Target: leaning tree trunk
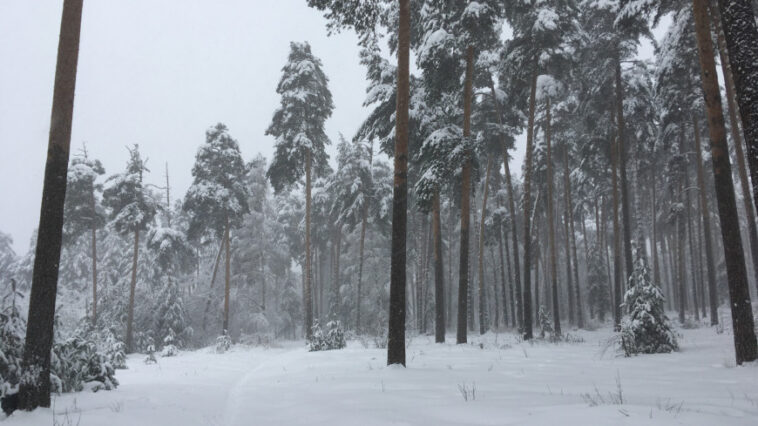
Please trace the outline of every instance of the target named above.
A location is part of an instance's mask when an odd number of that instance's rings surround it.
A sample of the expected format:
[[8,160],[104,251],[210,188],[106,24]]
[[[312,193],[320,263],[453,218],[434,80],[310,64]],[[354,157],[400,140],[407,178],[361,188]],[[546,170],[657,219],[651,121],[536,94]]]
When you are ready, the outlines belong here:
[[445,309],[443,253],[441,230],[440,193],[439,188],[436,188],[434,193],[432,226],[433,230],[433,251],[434,263],[435,285],[435,343],[445,343]]
[[40,406],[50,407],[50,355],[52,346],[59,263],[62,240],[63,215],[69,155],[82,10],[82,0],[64,0],[59,39],[49,139],[36,248],[32,280],[23,363],[25,370],[31,372],[21,384],[19,407],[28,411]]
[[222,333],[223,335],[227,335],[229,331],[229,318],[230,296],[230,222],[227,214],[226,221],[226,228],[224,237],[225,245],[225,280],[224,303],[224,311]]
[[[753,187],[753,200],[758,210],[758,30],[753,9],[748,1],[740,1],[718,0],[729,59],[732,68],[737,98],[742,120],[744,134],[747,147],[747,155]],[[755,217],[749,219],[754,221]]]
[[133,329],[134,307],[136,284],[136,280],[139,249],[139,241],[140,231],[138,227],[135,227],[134,236],[133,258],[131,275],[129,299],[127,322],[126,339],[125,345],[128,353],[134,352],[133,341]]
[[[514,192],[505,140],[501,135],[501,143],[503,151],[503,156],[504,170],[508,192],[508,206],[511,219],[511,236],[514,264],[515,296],[515,301],[513,300],[515,307],[512,311],[516,316],[519,329],[523,329],[522,296],[520,262],[518,248],[518,238],[516,216],[516,210],[514,198]],[[498,121],[498,124],[502,126],[502,116],[498,99],[497,98],[493,82],[491,80],[490,87]]]
[[[722,108],[709,24],[706,0],[693,0],[693,11],[701,68],[701,76],[706,107],[708,116],[717,204],[721,226],[732,317],[736,360],[737,364],[756,360],[758,352],[743,249],[740,234],[739,224]],[[734,29],[733,13],[740,10],[739,4],[747,6],[745,2],[721,2],[722,12],[727,30],[727,40],[730,40],[729,31]],[[752,123],[749,119],[745,126],[749,141],[758,139],[758,128],[754,129],[750,127]],[[729,49],[737,69],[744,65],[744,56]],[[758,113],[757,105],[746,105],[742,111],[743,117],[751,116],[750,107]],[[742,24],[753,28],[752,35],[756,35],[754,19],[750,16],[751,21]],[[743,41],[758,48],[758,37]],[[741,99],[751,99],[750,93],[741,92]],[[745,83],[744,76],[739,76],[737,86],[739,92],[740,82]],[[731,47],[740,51],[740,46],[734,46],[735,38],[731,38]],[[752,66],[758,65],[755,61]],[[755,155],[749,157],[756,159]]]
[[479,235],[479,245],[478,249],[479,253],[478,259],[479,291],[479,310],[480,334],[484,335],[488,328],[487,323],[488,322],[486,304],[484,262],[484,237],[486,218],[486,211],[489,192],[489,182],[492,165],[492,158],[488,157],[485,176],[483,196]]
[[396,134],[394,154],[394,173],[390,284],[390,299],[388,328],[387,365],[396,364],[406,365],[405,346],[406,293],[406,248],[408,151],[409,125],[409,106],[410,90],[409,83],[410,17],[410,0],[399,0],[397,91],[396,120]]
[[523,324],[523,335],[525,340],[529,340],[533,338],[531,287],[531,232],[530,228],[531,210],[531,181],[533,172],[532,169],[534,145],[534,127],[536,100],[537,71],[535,60],[534,69],[532,72],[531,81],[528,124],[527,129],[527,141],[524,166],[525,172],[523,187],[524,223],[524,275],[522,320]]
[[623,228],[623,243],[625,267],[625,272],[623,276],[624,281],[631,275],[633,270],[631,240],[631,228],[632,224],[629,195],[626,165],[626,154],[625,123],[623,107],[624,95],[622,79],[621,61],[618,47],[615,59],[615,98],[618,132],[618,165],[620,181],[621,204]]
[[750,188],[745,160],[745,155],[743,147],[743,135],[740,129],[737,117],[739,113],[735,100],[735,84],[729,56],[727,52],[726,41],[721,23],[720,10],[711,3],[710,7],[716,32],[722,72],[724,77],[727,103],[727,107],[732,138],[735,148],[735,155],[737,162],[738,173],[740,180],[747,225],[748,225],[748,234],[751,251],[755,283],[758,287],[758,229],[756,225],[756,215]]
[[[461,197],[460,255],[458,301],[458,318],[456,344],[462,344],[467,342],[467,319],[468,309],[467,296],[469,289],[469,235],[471,184],[471,152],[467,147],[462,170]],[[464,98],[463,137],[467,140],[470,136],[470,130],[473,78],[474,50],[473,46],[468,46],[466,53],[466,70],[464,86]]]
[[547,154],[547,215],[548,229],[549,261],[550,275],[552,294],[552,310],[554,325],[554,332],[558,337],[562,334],[561,329],[558,291],[557,260],[557,253],[555,239],[555,225],[554,214],[553,191],[553,171],[551,141],[551,117],[550,110],[551,106],[549,98],[546,102],[546,125],[545,134]]

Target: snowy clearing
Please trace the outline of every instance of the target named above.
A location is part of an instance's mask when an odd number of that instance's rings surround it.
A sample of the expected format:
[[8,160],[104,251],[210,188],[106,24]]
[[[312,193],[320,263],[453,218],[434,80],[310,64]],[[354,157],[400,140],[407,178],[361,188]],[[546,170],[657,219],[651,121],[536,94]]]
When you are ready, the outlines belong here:
[[117,376],[122,385],[116,391],[68,394],[55,398],[54,409],[39,409],[32,413],[18,412],[3,422],[8,425],[70,424],[75,425],[243,425],[247,424],[326,425],[383,425],[388,424],[423,425],[618,424],[755,425],[758,421],[758,366],[751,364],[734,368],[732,336],[706,328],[680,331],[680,353],[623,358],[603,349],[612,333],[608,330],[575,333],[584,343],[519,343],[513,334],[489,334],[465,346],[435,345],[432,337],[414,337],[407,347],[408,368],[386,367],[384,349],[366,349],[360,341],[351,341],[346,350],[309,353],[298,342],[272,349],[237,347],[222,356],[209,348],[160,359],[158,364],[146,365],[142,354],[129,357],[129,370],[120,370]]

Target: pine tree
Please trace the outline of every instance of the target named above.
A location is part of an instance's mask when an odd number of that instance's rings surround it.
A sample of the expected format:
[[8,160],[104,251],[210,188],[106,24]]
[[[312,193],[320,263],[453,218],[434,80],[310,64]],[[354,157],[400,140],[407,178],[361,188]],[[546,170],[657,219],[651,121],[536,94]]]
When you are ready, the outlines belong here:
[[137,283],[137,269],[138,265],[140,233],[146,230],[153,220],[156,213],[156,208],[151,196],[143,183],[143,174],[148,170],[139,152],[138,144],[129,150],[130,156],[125,172],[109,177],[103,195],[103,204],[110,209],[110,220],[114,230],[123,236],[134,234],[133,252],[126,333],[125,342],[128,353],[134,351],[133,338],[133,329],[135,301],[135,291]]
[[334,107],[331,94],[328,88],[328,79],[322,70],[322,62],[312,54],[310,45],[306,42],[301,43],[291,42],[287,65],[283,67],[282,76],[277,87],[277,92],[282,98],[266,134],[276,137],[276,151],[267,175],[277,193],[296,182],[305,174],[305,202],[306,206],[305,219],[305,241],[304,330],[306,337],[310,338],[313,321],[313,311],[311,253],[311,198],[312,176],[315,169],[317,175],[326,167],[327,161],[325,146],[329,144],[329,140],[324,130],[324,122],[331,114]]
[[629,279],[629,285],[624,297],[624,308],[630,313],[623,320],[621,330],[621,345],[626,356],[642,353],[646,354],[657,353],[668,353],[678,349],[676,337],[672,330],[664,310],[664,298],[659,286],[651,281],[649,268],[643,246],[643,241],[639,241],[636,252],[633,272]]
[[97,285],[98,280],[97,267],[97,230],[105,224],[105,214],[99,204],[98,194],[103,188],[102,184],[96,182],[97,178],[106,172],[99,160],[90,160],[85,147],[80,155],[72,160],[68,172],[67,192],[64,207],[64,220],[63,239],[64,245],[71,245],[86,232],[91,232],[92,292],[92,310],[91,317],[93,325],[97,323],[97,302],[98,298]]
[[605,321],[605,314],[609,311],[610,303],[609,285],[607,278],[601,253],[597,244],[592,244],[590,250],[588,260],[587,286],[588,288],[588,300],[591,314],[597,315],[598,320],[602,323]]
[[183,209],[189,216],[188,237],[192,240],[197,240],[206,233],[212,234],[214,238],[221,241],[225,252],[225,283],[222,334],[226,335],[229,330],[229,314],[231,275],[231,259],[230,238],[231,228],[237,228],[241,223],[243,215],[250,209],[247,203],[248,193],[244,181],[246,168],[241,156],[238,143],[229,135],[227,127],[223,124],[219,123],[206,131],[206,141],[198,150],[192,172],[193,182],[185,197]]

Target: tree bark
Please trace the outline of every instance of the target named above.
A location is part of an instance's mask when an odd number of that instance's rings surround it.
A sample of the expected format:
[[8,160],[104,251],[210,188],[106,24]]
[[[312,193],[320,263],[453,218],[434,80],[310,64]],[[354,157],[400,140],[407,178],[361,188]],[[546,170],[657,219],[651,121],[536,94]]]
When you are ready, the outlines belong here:
[[[717,203],[721,226],[731,307],[736,361],[738,365],[755,360],[758,352],[743,249],[740,234],[739,224],[722,108],[714,58],[706,0],[693,0],[693,13],[695,20],[696,35],[701,66],[701,76],[706,107],[708,116]],[[721,2],[722,15],[725,22],[728,43],[735,51],[730,50],[730,59],[741,58],[733,62],[738,70],[745,63],[741,51],[742,47],[734,45],[737,39],[732,37],[730,42],[729,32],[734,24],[734,13],[747,7],[746,2]],[[741,23],[752,28],[753,39],[744,40],[747,49],[750,45],[758,47],[754,21],[751,13],[750,22]],[[758,128],[753,129],[751,119],[745,125],[747,141],[758,140]],[[745,83],[744,75],[740,72],[735,74],[738,92],[742,92],[740,98],[744,100],[751,98],[750,94],[740,89],[741,83]],[[743,118],[753,116],[749,109],[758,107],[755,103],[746,106],[742,110]],[[754,67],[758,62],[753,62]]]
[[359,334],[361,331],[361,313],[362,291],[362,282],[364,259],[365,236],[366,234],[368,210],[368,203],[365,199],[362,213],[360,238],[359,247],[359,266],[356,297],[356,309],[357,313],[356,318],[356,330]]
[[702,216],[703,229],[706,260],[711,325],[717,325],[719,321],[718,314],[718,296],[716,284],[716,279],[715,262],[713,254],[713,244],[711,239],[710,212],[708,205],[708,198],[706,192],[706,187],[699,128],[697,121],[693,116],[693,123],[695,131],[695,140],[698,165],[698,185],[700,189],[700,208]]
[[387,364],[406,364],[405,347],[406,287],[406,247],[408,148],[409,128],[409,100],[410,96],[409,79],[410,19],[410,0],[399,0],[398,49],[396,125],[396,134],[394,154],[394,172],[393,205],[390,280],[390,300],[388,328]]
[[[469,290],[468,274],[469,270],[469,234],[471,186],[471,150],[466,149],[462,172],[461,197],[460,261],[459,274],[458,305],[458,318],[456,344],[462,344],[467,342],[467,317],[468,311],[467,294]],[[464,98],[463,137],[467,140],[470,136],[470,127],[473,92],[472,88],[473,84],[474,46],[468,46],[466,52],[466,72],[464,86]]]
[[94,189],[94,183],[90,193],[91,197],[90,204],[92,218],[91,219],[91,242],[92,264],[92,294],[93,298],[92,303],[92,325],[97,326],[97,315],[98,317],[97,306],[98,295],[97,286],[97,239],[96,222],[95,218],[96,213]]
[[33,271],[23,363],[26,370],[34,372],[21,384],[19,408],[30,410],[40,406],[50,407],[50,354],[53,343],[53,333],[58,275],[62,237],[64,203],[66,188],[80,33],[82,9],[82,0],[64,0],[58,48],[48,148]]
[[758,229],[756,225],[756,214],[750,189],[743,145],[743,135],[740,129],[740,124],[738,120],[739,110],[735,100],[735,84],[721,21],[720,12],[715,0],[709,4],[717,38],[717,42],[726,93],[727,105],[731,134],[735,149],[738,173],[740,180],[747,225],[748,225],[748,235],[755,280],[755,284],[758,289]]
[[534,125],[536,101],[536,85],[538,76],[535,61],[531,79],[530,99],[527,132],[527,143],[525,157],[525,163],[524,192],[523,196],[524,200],[524,262],[523,311],[523,335],[525,340],[533,339],[532,312],[531,289],[531,232],[530,228],[531,210],[531,189],[532,169],[534,145]]
[[[738,104],[741,115],[744,134],[747,147],[747,155],[753,189],[753,200],[758,209],[758,30],[753,9],[748,1],[738,1],[718,0],[722,23],[729,59],[732,69]],[[756,221],[754,216],[751,220]]]
[[[620,135],[617,135],[615,143],[613,141],[611,153],[613,198],[613,250],[614,254],[613,271],[614,284],[613,299],[614,330],[620,331],[622,312],[621,314],[622,292],[623,287],[622,278],[622,267],[620,235],[621,231],[619,223],[619,189],[617,167],[620,158],[619,151],[619,145]],[[617,127],[621,130],[621,124]]]
[[[573,219],[570,186],[570,179],[568,161],[568,147],[564,146],[563,154],[564,154],[564,212],[565,219],[564,224],[566,259],[566,264],[567,284],[569,303],[569,323],[575,320],[579,327],[583,327],[583,319],[580,311],[579,296],[578,261],[576,257],[576,245],[574,237],[574,221]],[[572,270],[572,249],[575,262],[573,262],[573,272]],[[575,299],[577,304],[576,310],[574,304]],[[572,281],[572,271],[574,274],[573,278],[576,280]],[[577,285],[574,289],[574,281]]]

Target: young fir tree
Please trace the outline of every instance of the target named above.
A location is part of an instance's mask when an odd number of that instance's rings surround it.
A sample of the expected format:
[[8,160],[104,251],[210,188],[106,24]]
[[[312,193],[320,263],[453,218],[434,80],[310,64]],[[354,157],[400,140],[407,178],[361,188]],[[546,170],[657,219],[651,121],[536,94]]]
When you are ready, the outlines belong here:
[[192,171],[193,181],[185,196],[183,211],[189,215],[188,234],[189,240],[199,240],[204,234],[209,233],[222,242],[225,254],[225,281],[222,335],[227,335],[229,328],[229,315],[231,280],[231,260],[230,237],[231,229],[240,226],[244,214],[248,212],[248,192],[245,182],[246,166],[242,159],[237,141],[230,136],[227,128],[224,124],[218,123],[206,131],[206,141],[198,150]]
[[330,143],[324,129],[324,121],[330,117],[334,107],[331,93],[328,88],[328,79],[322,69],[322,61],[312,54],[310,45],[306,42],[301,43],[291,42],[287,65],[283,67],[282,77],[277,87],[277,92],[282,98],[266,134],[276,137],[276,151],[267,175],[277,193],[296,182],[305,174],[305,239],[304,326],[306,337],[310,338],[313,321],[313,310],[311,256],[311,197],[312,177],[314,170],[317,174],[327,166],[327,155],[324,147]]
[[113,228],[124,237],[133,234],[134,240],[131,273],[131,280],[129,288],[129,299],[125,342],[128,353],[134,351],[133,339],[134,305],[140,242],[140,233],[146,230],[148,225],[152,223],[156,212],[156,207],[151,196],[143,183],[143,174],[148,170],[139,152],[139,147],[135,144],[133,148],[129,149],[130,157],[125,171],[109,178],[103,194],[103,204],[110,209],[110,218]]
[[677,341],[664,310],[664,298],[659,286],[650,280],[650,273],[644,248],[644,241],[639,240],[635,256],[634,267],[627,290],[625,294],[623,306],[629,313],[622,322],[621,335],[621,345],[626,356],[642,353],[646,354],[655,353],[667,353],[677,350],[678,346]]
[[103,188],[102,184],[96,182],[97,178],[106,172],[100,161],[89,159],[85,147],[80,155],[73,159],[68,170],[67,192],[64,207],[64,217],[63,240],[64,245],[72,246],[86,231],[91,234],[90,250],[91,254],[92,304],[91,319],[93,324],[97,323],[98,294],[97,287],[98,278],[97,267],[97,230],[105,224],[105,215],[99,203],[99,198],[98,194]]

